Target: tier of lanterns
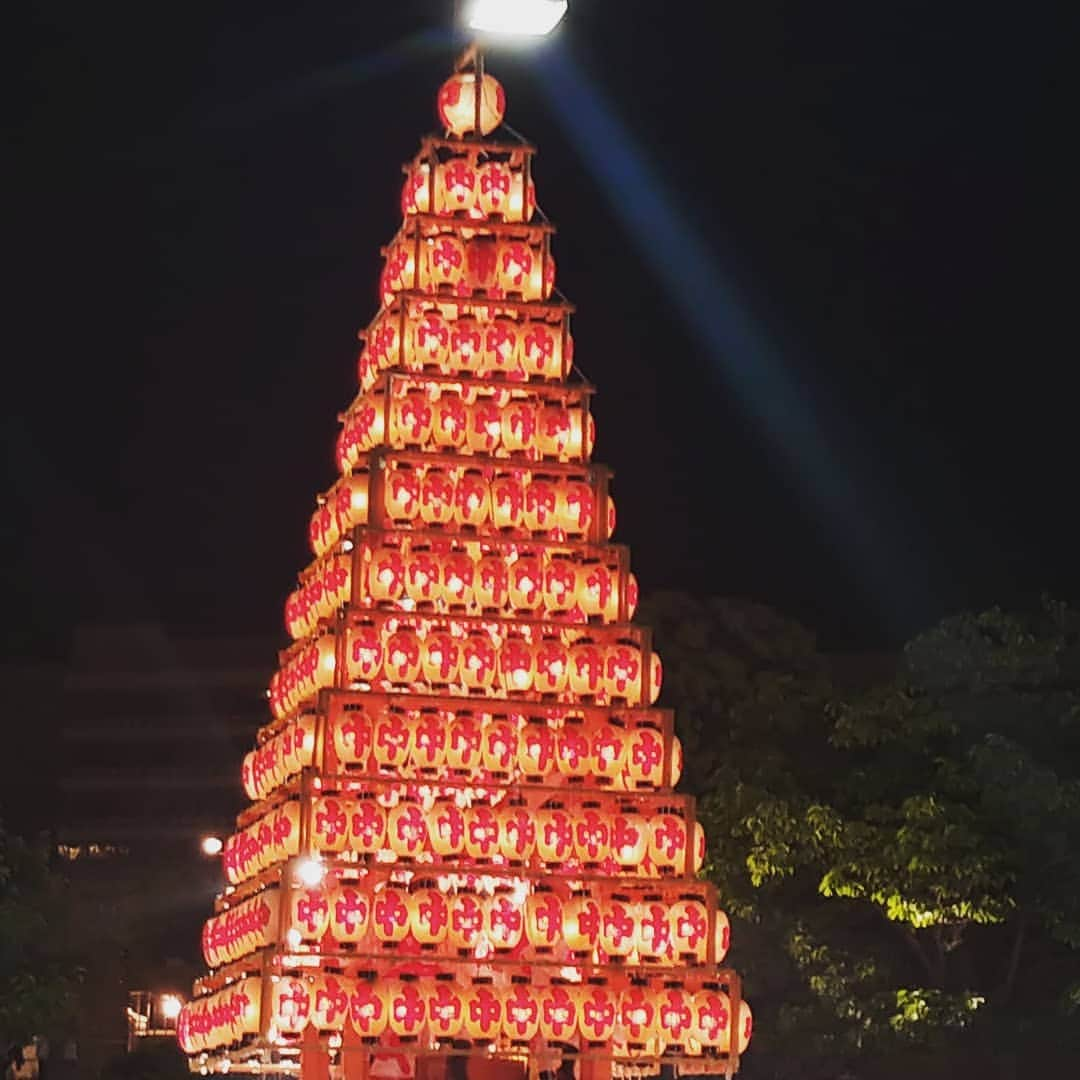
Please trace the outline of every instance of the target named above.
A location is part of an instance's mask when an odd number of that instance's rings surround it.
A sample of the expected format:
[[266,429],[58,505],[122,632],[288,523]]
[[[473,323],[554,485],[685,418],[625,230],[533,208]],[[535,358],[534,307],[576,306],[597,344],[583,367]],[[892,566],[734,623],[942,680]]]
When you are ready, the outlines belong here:
[[571,1058],[596,1065],[591,1080],[654,1074],[663,1063],[732,1073],[749,1040],[752,1020],[737,974],[724,966],[731,928],[713,886],[698,880],[707,851],[693,800],[674,791],[684,762],[670,711],[656,707],[663,671],[648,631],[633,624],[638,590],[626,548],[611,542],[616,523],[609,471],[593,462],[592,388],[575,369],[569,305],[555,288],[554,229],[539,210],[532,172],[533,148],[515,138],[494,138],[505,107],[501,86],[483,72],[463,70],[446,82],[437,103],[446,134],[427,138],[404,172],[400,227],[383,251],[376,315],[361,334],[357,395],[341,416],[334,456],[339,476],[317,499],[307,534],[314,557],[285,601],[284,622],[292,643],[282,651],[267,691],[270,717],[242,762],[242,783],[250,803],[223,844],[224,890],[202,932],[203,955],[210,970],[180,1014],[178,1038],[203,1071],[249,1068],[268,1051],[299,1061],[302,1080],[324,1080],[350,1053],[361,1077],[375,1052]]
[[437,459],[428,464],[392,463],[378,474],[381,497],[373,502],[368,470],[356,471],[342,478],[322,497],[309,523],[309,539],[313,553],[320,557],[330,552],[358,526],[439,527],[458,529],[468,536],[539,537],[558,541],[593,538],[603,523],[602,541],[610,538],[615,526],[614,499],[597,493],[597,481],[583,476],[521,469]]
[[347,948],[351,956],[424,955],[445,946],[458,956],[562,966],[584,962],[601,967],[608,961],[651,968],[721,963],[728,949],[729,925],[726,915],[708,902],[707,889],[697,885],[673,898],[635,883],[622,883],[616,888],[548,883],[530,892],[526,881],[476,877],[469,887],[450,889],[444,881],[419,878],[412,883],[343,879],[333,886],[295,887],[287,892],[284,910],[280,890],[271,887],[206,922],[202,938],[204,958],[211,967],[233,962],[281,938],[293,950],[333,951],[335,946]]
[[[613,1044],[616,1053],[627,1058],[652,1058],[672,1049],[695,1055],[710,1051],[728,1052],[732,1041],[732,1002],[716,982],[703,982],[697,990],[674,986],[629,986],[620,989],[555,979],[542,986],[524,980],[500,983],[482,975],[463,983],[446,977],[395,976],[373,980],[330,972],[311,975],[275,976],[269,984],[268,1021],[276,1036],[299,1036],[310,1026],[320,1033],[355,1033],[360,1049],[367,1045],[415,1045],[425,1033],[438,1045],[466,1041],[485,1051],[498,1039],[513,1047],[530,1047],[538,1036],[555,1047],[583,1045],[586,1050]],[[177,1031],[181,1046],[189,1055],[227,1045],[254,1031],[253,1018],[261,1006],[262,989],[257,980],[249,978],[238,985],[188,1005]],[[749,1044],[753,1021],[748,1005],[742,1001],[735,1041],[740,1054]]]

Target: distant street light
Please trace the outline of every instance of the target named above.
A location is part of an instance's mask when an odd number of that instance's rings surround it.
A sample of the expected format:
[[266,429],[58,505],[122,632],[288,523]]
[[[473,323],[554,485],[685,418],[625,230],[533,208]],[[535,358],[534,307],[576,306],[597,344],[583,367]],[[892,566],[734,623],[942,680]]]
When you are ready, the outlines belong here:
[[223,848],[223,842],[218,836],[204,836],[201,841],[201,849],[204,854],[210,857],[216,856],[220,854]]
[[464,22],[468,29],[483,33],[512,36],[538,37],[550,33],[565,15],[568,5],[567,0],[465,0],[463,7]]
[[182,1007],[182,1002],[180,998],[173,994],[165,994],[160,999],[160,1010],[163,1018],[168,1021],[175,1021],[179,1015]]

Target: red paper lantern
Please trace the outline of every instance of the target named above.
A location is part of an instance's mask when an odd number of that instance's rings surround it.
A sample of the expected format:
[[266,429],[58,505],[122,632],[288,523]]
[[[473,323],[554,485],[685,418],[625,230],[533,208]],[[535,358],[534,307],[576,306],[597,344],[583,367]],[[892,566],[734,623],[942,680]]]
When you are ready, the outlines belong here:
[[647,819],[642,815],[633,811],[622,811],[612,819],[611,841],[613,855],[617,865],[624,869],[637,869],[643,862],[648,850],[649,829]]
[[654,866],[660,870],[680,871],[686,866],[687,845],[688,841],[686,821],[670,813],[660,812],[651,819],[648,854]]
[[289,917],[291,930],[296,932],[300,941],[311,943],[319,941],[327,931],[330,921],[330,908],[327,894],[321,888],[296,888],[291,891]]
[[527,376],[548,379],[559,379],[563,374],[561,328],[553,328],[542,322],[534,321],[527,324],[521,337],[521,346],[522,368]]
[[508,692],[522,692],[531,689],[535,673],[535,658],[533,648],[520,637],[510,636],[501,647],[499,655],[499,666],[504,689]]
[[460,1033],[464,1024],[464,1009],[463,994],[453,982],[443,979],[426,986],[426,998],[428,1006],[428,1022],[431,1033],[438,1039],[452,1039]]
[[510,864],[519,865],[528,859],[534,851],[536,842],[536,829],[534,817],[527,807],[523,805],[503,807],[497,812],[499,823],[499,851]]
[[656,897],[646,899],[637,905],[635,915],[637,926],[637,945],[641,959],[670,962],[673,956],[672,937],[672,926],[669,907]]
[[386,838],[387,820],[386,810],[369,798],[357,800],[350,813],[349,849],[359,854],[368,856],[375,855],[384,848]]
[[524,297],[530,292],[530,277],[538,255],[526,242],[517,240],[508,240],[499,242],[498,251],[497,277],[500,288],[506,293]]
[[388,1008],[388,1026],[390,1031],[400,1039],[413,1039],[418,1035],[425,1021],[427,1009],[424,997],[418,983],[392,978],[386,980],[386,997]]
[[311,986],[311,1006],[310,1022],[316,1029],[322,1032],[343,1030],[349,1014],[349,993],[352,981],[332,974],[321,973],[315,976]]
[[420,483],[419,496],[419,516],[426,525],[446,525],[453,521],[455,486],[447,471],[437,468],[427,468]]
[[706,959],[708,947],[708,912],[704,903],[694,898],[686,898],[676,902],[671,908],[669,917],[671,925],[672,947],[676,957],[684,961],[701,963]]
[[510,168],[501,161],[488,161],[478,169],[477,205],[484,214],[506,214],[509,203],[512,183],[512,174]]
[[416,682],[419,677],[421,665],[421,642],[415,631],[407,627],[398,630],[387,637],[385,644],[384,670],[386,677],[396,684],[410,684]]
[[372,551],[367,575],[369,596],[375,601],[384,603],[397,601],[404,594],[405,580],[405,561],[398,548],[382,547]]
[[584,724],[569,718],[557,734],[556,762],[560,775],[570,778],[583,778],[591,775],[593,769],[588,732]]
[[406,216],[417,213],[429,213],[432,205],[431,198],[431,168],[425,161],[413,167],[408,173],[402,189],[401,198],[401,205],[402,213]]
[[584,481],[574,480],[567,480],[559,483],[558,502],[559,508],[558,523],[569,536],[585,536],[589,534],[594,515],[596,498],[592,486]]
[[599,941],[600,948],[610,957],[627,957],[635,947],[637,927],[634,905],[624,896],[612,896],[602,905]]
[[432,430],[432,439],[435,445],[442,449],[459,449],[465,444],[468,421],[467,409],[459,394],[452,392],[443,392],[434,404],[434,416]]
[[497,318],[488,325],[484,333],[483,356],[483,365],[485,373],[519,381],[523,376],[521,365],[517,323],[505,318]]
[[619,1020],[625,1032],[628,1044],[642,1046],[652,1043],[658,1039],[659,1031],[657,1002],[650,989],[639,986],[632,986],[623,991],[619,999]]
[[503,720],[492,720],[482,728],[481,755],[484,768],[495,775],[505,776],[511,771],[517,761],[518,729],[513,723]]
[[501,123],[505,110],[505,95],[501,85],[493,76],[484,74],[479,85],[479,110],[477,106],[477,75],[470,72],[457,72],[443,83],[437,98],[437,110],[439,118],[448,132],[456,136],[461,136],[475,132],[478,125],[480,134],[487,135]]
[[694,1022],[693,995],[681,987],[667,987],[661,992],[657,1002],[657,1025],[661,1036],[670,1047],[683,1046],[691,1035]]
[[537,854],[541,861],[551,865],[561,865],[573,855],[573,821],[567,812],[560,808],[546,808],[538,811],[536,815],[537,831]]
[[603,1046],[612,1040],[619,1018],[619,1000],[616,994],[601,986],[585,985],[578,989],[576,994],[578,1007],[578,1023],[582,1036],[588,1045]]
[[523,938],[524,930],[524,906],[507,892],[499,891],[485,901],[485,929],[488,939],[497,952],[507,952],[516,948]]
[[306,979],[299,977],[280,977],[271,983],[270,1021],[274,1029],[281,1034],[290,1035],[300,1034],[309,1022],[311,1010],[311,985]]
[[330,892],[328,899],[331,935],[339,943],[358,943],[363,939],[367,932],[371,914],[371,898],[367,892],[353,885],[340,884]]
[[574,643],[570,649],[570,671],[569,678],[570,690],[574,695],[593,697],[603,690],[604,657],[600,647],[588,639],[583,639]]
[[474,170],[466,159],[458,158],[439,165],[436,172],[436,191],[437,209],[439,213],[451,214],[461,212],[467,213],[472,210],[476,203],[477,189],[477,177]]
[[461,773],[470,773],[479,767],[481,759],[482,730],[479,721],[470,713],[463,713],[457,715],[448,725],[446,761],[451,770]]
[[391,400],[391,421],[392,443],[397,446],[406,446],[421,447],[428,443],[431,437],[434,416],[431,404],[422,390],[411,389]]
[[744,1053],[748,1047],[751,1040],[753,1028],[753,1018],[749,1003],[743,998],[740,1003],[737,1024],[738,1035],[737,1040],[737,1051],[740,1055]]
[[388,887],[375,893],[372,906],[372,926],[376,939],[384,945],[393,944],[403,941],[409,931],[409,919],[408,896],[399,889]]
[[703,867],[706,854],[706,838],[704,829],[700,822],[695,820],[692,827],[690,844],[693,862],[693,871],[696,875]]
[[706,987],[696,992],[692,998],[693,1019],[690,1036],[703,1048],[722,1048],[730,1044],[730,1003],[727,993],[711,987]]
[[376,1042],[387,1028],[388,1013],[385,995],[381,994],[371,982],[360,980],[352,985],[349,996],[349,1019],[353,1029],[363,1042]]
[[441,859],[451,859],[461,854],[464,849],[466,824],[463,812],[453,801],[438,801],[426,815],[429,841],[433,853]]
[[636,643],[629,641],[620,641],[607,646],[604,651],[604,668],[603,687],[610,698],[624,700],[630,704],[637,704],[641,697],[642,661],[641,649]]
[[443,600],[452,608],[464,609],[471,606],[474,598],[475,563],[468,553],[459,551],[444,556],[442,563]]
[[427,827],[424,812],[418,804],[409,802],[401,802],[389,810],[387,817],[387,842],[390,848],[399,858],[413,860],[427,850],[428,844]]
[[560,524],[555,516],[558,501],[556,486],[552,481],[534,477],[526,488],[523,521],[526,528],[535,533],[549,532]]
[[586,807],[576,818],[574,825],[574,851],[579,860],[586,866],[598,865],[608,857],[611,851],[611,831],[608,816],[593,808]]
[[349,829],[348,811],[351,809],[347,800],[330,797],[316,798],[313,804],[311,825],[314,841],[320,851],[327,852],[340,852],[346,849]]
[[[482,293],[498,294],[496,281],[498,258],[496,241],[490,237],[479,236],[471,238],[466,245],[465,287],[463,291],[466,296]],[[480,363],[473,369],[479,372],[486,370],[486,364]]]
[[539,558],[532,556],[520,556],[509,568],[509,591],[511,607],[519,611],[536,611],[543,603],[543,583],[544,577],[542,564]]
[[544,606],[548,612],[556,614],[565,612],[571,609],[577,601],[577,567],[565,557],[556,555],[549,558],[544,569]]
[[388,469],[384,475],[385,493],[384,504],[387,515],[395,522],[404,522],[414,520],[419,513],[421,480],[420,474],[415,470],[399,467]]
[[447,233],[428,239],[425,247],[427,280],[431,287],[438,292],[442,286],[452,288],[463,282],[465,267],[465,244],[459,237],[451,233]]
[[490,515],[490,495],[488,486],[479,470],[465,470],[455,486],[455,521],[459,526],[475,528],[484,524]]
[[[423,709],[410,720],[411,760],[424,774],[439,774],[446,760],[448,729],[448,714],[436,709]],[[429,655],[434,639],[449,635],[429,634],[425,642],[425,677],[434,682],[427,673],[429,665],[434,666],[437,662],[434,655]],[[449,638],[449,643],[457,654],[458,645]],[[439,672],[445,671],[445,667],[440,667]],[[454,658],[455,670],[457,662]]]
[[[429,632],[423,643],[422,666],[424,678],[430,685],[448,685],[458,681],[461,659],[461,651],[460,646],[450,633],[438,632]],[[446,732],[441,720],[439,726],[439,764],[444,760]],[[429,754],[433,747],[434,731],[430,731],[426,750]],[[431,768],[435,766],[433,762],[425,767]]]
[[484,927],[485,914],[483,904],[475,895],[468,893],[460,893],[451,900],[447,941],[449,946],[460,954],[471,954],[475,948]]
[[[414,548],[409,552],[406,562],[405,592],[408,597],[416,604],[429,604],[441,595],[441,562],[430,550],[423,548]],[[436,470],[427,470],[429,475]]]
[[533,446],[536,433],[536,409],[529,401],[516,400],[501,411],[501,443],[504,450],[511,453],[522,453],[530,450]]
[[562,939],[563,929],[563,907],[558,897],[551,891],[536,891],[527,897],[525,903],[525,929],[527,940],[533,948],[542,953],[550,953]]
[[475,602],[483,611],[500,611],[506,604],[509,593],[509,571],[503,557],[492,554],[480,558],[476,563],[475,586]]
[[468,423],[466,433],[466,442],[469,450],[476,454],[488,455],[493,454],[501,439],[502,433],[501,421],[499,408],[491,398],[484,398],[476,401],[469,407]]
[[474,860],[487,862],[498,851],[499,833],[499,825],[493,809],[484,803],[471,807],[466,814],[465,849],[467,855]]
[[473,690],[489,689],[493,686],[497,672],[497,652],[488,634],[481,630],[473,630],[468,633],[462,648],[461,680],[468,689]]
[[373,726],[373,742],[372,755],[377,767],[387,771],[399,772],[409,759],[411,752],[411,732],[406,715],[397,710],[386,709],[376,717]]
[[536,673],[533,684],[537,690],[545,694],[561,694],[566,690],[569,681],[570,659],[569,649],[558,637],[546,637],[535,648]]
[[626,767],[627,787],[639,789],[660,787],[663,779],[663,737],[661,733],[651,728],[642,726],[634,729],[629,735]]
[[480,978],[474,980],[473,985],[463,991],[464,1034],[475,1043],[490,1043],[500,1032],[504,1013],[502,999],[490,984],[490,979]]
[[729,950],[730,944],[730,925],[729,918],[723,910],[717,910],[715,914],[714,939],[715,963],[721,963]]
[[533,723],[527,723],[518,735],[517,746],[517,763],[523,777],[539,781],[555,771],[557,758],[557,737],[555,732],[545,721]]
[[573,988],[556,982],[553,982],[539,991],[538,1000],[540,1013],[539,1024],[540,1035],[551,1044],[567,1044],[573,1041],[578,1021],[578,1000]]
[[[450,324],[449,349],[449,366],[453,371],[471,374],[481,374],[484,368],[484,351],[483,332],[480,325],[475,319],[463,316]],[[467,253],[467,274],[471,277],[474,246],[470,243]]]
[[417,943],[426,948],[432,948],[444,942],[447,936],[449,921],[449,907],[446,899],[438,889],[421,888],[414,891],[409,898],[409,924],[411,932]]
[[518,476],[507,474],[495,478],[491,485],[492,523],[495,528],[502,530],[516,530],[521,526],[525,500],[525,485]]
[[527,1044],[535,1037],[539,1028],[540,1012],[537,992],[531,985],[519,982],[512,985],[503,998],[503,1017],[502,1032],[512,1043]]
[[347,674],[350,682],[362,682],[369,683],[375,680],[381,671],[383,664],[383,646],[380,632],[375,626],[368,624],[354,627],[349,633],[347,641]]

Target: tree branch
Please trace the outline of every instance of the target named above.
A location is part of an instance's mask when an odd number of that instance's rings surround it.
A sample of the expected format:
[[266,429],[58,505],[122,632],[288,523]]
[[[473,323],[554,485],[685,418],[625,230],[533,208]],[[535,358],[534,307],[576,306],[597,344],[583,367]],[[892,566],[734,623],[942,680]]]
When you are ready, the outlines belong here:
[[1005,977],[998,995],[1000,1003],[1006,1004],[1011,1000],[1019,965],[1020,958],[1024,945],[1028,920],[1026,913],[1022,912],[1018,918],[1012,945],[1010,951]]

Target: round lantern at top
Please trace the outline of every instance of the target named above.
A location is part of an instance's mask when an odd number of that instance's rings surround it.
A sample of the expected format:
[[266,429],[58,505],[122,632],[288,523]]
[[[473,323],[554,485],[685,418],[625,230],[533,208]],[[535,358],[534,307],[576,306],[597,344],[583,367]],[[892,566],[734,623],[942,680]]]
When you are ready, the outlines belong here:
[[437,109],[440,120],[451,134],[461,136],[475,132],[479,120],[479,133],[486,136],[500,124],[505,112],[505,95],[501,85],[492,75],[484,74],[480,84],[479,113],[477,109],[477,80],[475,72],[458,72],[451,76],[440,89],[437,101]]

